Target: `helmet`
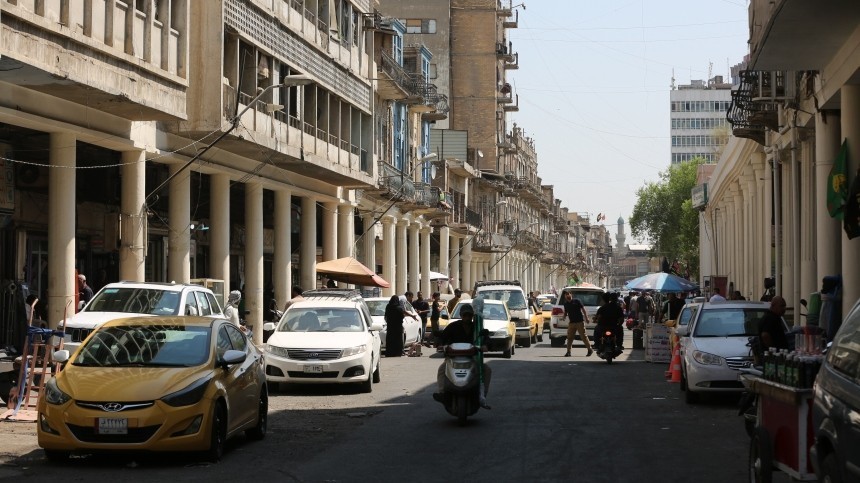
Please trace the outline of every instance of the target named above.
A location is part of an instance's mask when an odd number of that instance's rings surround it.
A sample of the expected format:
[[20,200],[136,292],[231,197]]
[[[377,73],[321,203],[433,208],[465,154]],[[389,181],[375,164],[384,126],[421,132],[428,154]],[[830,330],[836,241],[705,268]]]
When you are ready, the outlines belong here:
[[471,304],[465,304],[461,307],[460,311],[460,315],[463,316],[467,314],[472,315],[474,315],[474,310]]

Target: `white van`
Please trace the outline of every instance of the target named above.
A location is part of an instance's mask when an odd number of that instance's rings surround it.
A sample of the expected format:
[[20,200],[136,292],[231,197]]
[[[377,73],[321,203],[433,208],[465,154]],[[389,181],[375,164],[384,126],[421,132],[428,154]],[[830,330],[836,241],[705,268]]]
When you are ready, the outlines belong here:
[[516,328],[516,341],[530,341],[531,333],[530,321],[533,314],[527,303],[526,295],[518,280],[492,280],[476,282],[473,293],[474,297],[482,296],[486,299],[499,300],[506,302],[512,321]]
[[553,306],[550,323],[550,338],[551,346],[556,347],[564,346],[567,336],[568,320],[564,315],[564,309],[563,302],[565,299],[565,293],[569,292],[583,304],[589,317],[589,321],[585,325],[586,334],[589,338],[593,337],[593,331],[596,326],[594,318],[598,309],[603,302],[603,295],[606,291],[599,287],[570,286],[565,288],[561,291],[557,300],[557,304]]

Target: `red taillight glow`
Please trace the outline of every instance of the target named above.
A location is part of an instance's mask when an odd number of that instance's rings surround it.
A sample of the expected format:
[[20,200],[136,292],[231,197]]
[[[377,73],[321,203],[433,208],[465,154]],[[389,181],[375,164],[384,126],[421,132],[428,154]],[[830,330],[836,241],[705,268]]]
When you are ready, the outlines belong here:
[[606,331],[605,334],[607,336],[611,336],[612,334],[612,332],[610,331]]
[[551,315],[554,316],[563,315],[564,313],[564,309],[560,307],[553,307]]

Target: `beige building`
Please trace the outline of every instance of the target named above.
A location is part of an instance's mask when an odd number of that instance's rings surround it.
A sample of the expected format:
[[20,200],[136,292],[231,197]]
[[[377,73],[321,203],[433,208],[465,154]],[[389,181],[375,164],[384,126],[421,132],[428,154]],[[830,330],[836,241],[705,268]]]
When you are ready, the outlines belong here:
[[733,288],[757,300],[763,292],[764,277],[775,277],[776,293],[785,297],[798,314],[800,299],[821,288],[822,278],[831,275],[841,275],[843,315],[860,297],[860,239],[849,240],[840,221],[830,217],[826,207],[827,178],[844,141],[849,146],[845,171],[850,183],[856,175],[859,160],[853,147],[860,146],[860,90],[855,80],[860,69],[860,40],[857,27],[860,16],[857,9],[842,3],[824,7],[790,0],[773,2],[754,0],[750,6],[750,56],[747,69],[741,73],[741,85],[733,94],[733,103],[728,115],[734,133],[708,183],[708,202],[701,219],[709,235],[702,238],[702,259],[710,258],[714,275],[726,275]]

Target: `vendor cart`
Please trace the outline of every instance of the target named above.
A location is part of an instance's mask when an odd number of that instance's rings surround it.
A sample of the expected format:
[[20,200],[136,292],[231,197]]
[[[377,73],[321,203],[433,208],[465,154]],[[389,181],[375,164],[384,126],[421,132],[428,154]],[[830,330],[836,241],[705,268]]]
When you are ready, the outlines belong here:
[[809,454],[809,450],[814,441],[812,418],[812,389],[797,388],[764,379],[755,375],[743,374],[741,380],[748,389],[758,396],[757,423],[750,442],[749,457],[749,479],[751,483],[771,483],[774,469],[783,471],[796,481],[816,481]]

